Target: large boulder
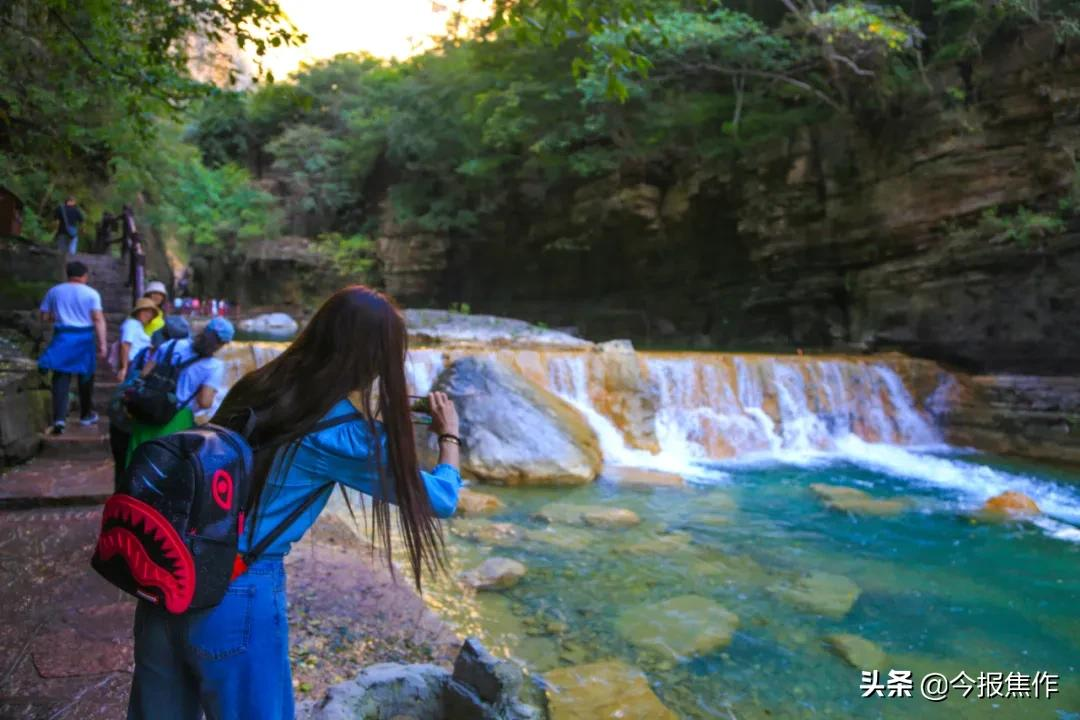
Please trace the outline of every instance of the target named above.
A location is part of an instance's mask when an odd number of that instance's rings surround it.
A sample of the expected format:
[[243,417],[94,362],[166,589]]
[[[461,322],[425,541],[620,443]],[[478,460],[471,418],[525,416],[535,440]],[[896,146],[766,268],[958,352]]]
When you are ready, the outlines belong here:
[[433,389],[448,393],[455,404],[461,419],[462,469],[465,474],[484,482],[508,485],[567,485],[588,483],[596,478],[601,468],[601,455],[596,434],[577,410],[545,389],[492,360],[479,357],[464,357],[454,362],[439,377]]

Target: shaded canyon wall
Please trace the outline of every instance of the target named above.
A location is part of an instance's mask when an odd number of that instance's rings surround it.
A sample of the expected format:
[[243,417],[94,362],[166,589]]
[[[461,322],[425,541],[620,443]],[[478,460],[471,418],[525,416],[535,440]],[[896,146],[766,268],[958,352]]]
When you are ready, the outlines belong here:
[[[529,237],[590,236],[591,250],[578,253],[539,253],[535,242],[522,238],[498,238],[450,251],[440,285],[418,288],[386,278],[389,289],[409,297],[467,301],[476,310],[574,327],[593,339],[629,336],[635,343],[787,351],[797,347],[849,351],[894,350],[944,361],[973,372],[1072,373],[1080,348],[1080,218],[1066,206],[1077,189],[1077,153],[1080,146],[1080,48],[1066,52],[1048,35],[1033,34],[987,57],[967,74],[959,71],[934,78],[938,92],[871,130],[838,123],[798,130],[784,142],[752,152],[728,167],[697,165],[661,170],[631,184],[608,178],[576,189],[527,221]],[[392,261],[398,273],[409,261],[400,247]],[[431,261],[424,248],[416,260]]]

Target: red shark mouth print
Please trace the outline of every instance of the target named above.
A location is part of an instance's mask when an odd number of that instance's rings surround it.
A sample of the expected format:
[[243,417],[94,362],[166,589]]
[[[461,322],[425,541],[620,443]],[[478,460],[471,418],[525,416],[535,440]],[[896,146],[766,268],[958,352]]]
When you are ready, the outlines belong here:
[[[142,587],[156,589],[163,598],[165,607],[170,613],[179,614],[188,608],[194,595],[195,585],[194,561],[188,549],[174,528],[152,507],[130,496],[114,495],[105,504],[102,520],[103,529],[97,544],[97,554],[102,561],[107,561],[118,554],[124,559],[136,583]],[[154,545],[150,552],[145,545],[150,543]],[[171,568],[164,565],[163,561],[171,564]]]

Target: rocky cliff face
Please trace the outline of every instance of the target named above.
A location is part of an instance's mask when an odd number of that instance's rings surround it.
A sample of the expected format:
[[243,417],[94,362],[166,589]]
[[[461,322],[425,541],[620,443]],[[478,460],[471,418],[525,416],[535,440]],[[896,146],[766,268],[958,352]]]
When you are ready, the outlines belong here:
[[947,425],[950,442],[998,453],[1080,465],[1080,378],[1012,375],[962,377],[960,387],[944,420]]
[[629,336],[637,343],[788,351],[797,347],[842,350],[897,350],[948,362],[976,372],[1068,373],[1080,349],[1080,306],[1072,279],[1080,270],[1080,219],[1068,204],[1077,191],[1077,154],[1080,143],[1080,48],[1063,49],[1048,35],[1033,34],[999,49],[975,66],[933,77],[934,91],[874,128],[840,122],[798,130],[783,143],[751,152],[730,165],[667,168],[634,180],[605,179],[573,190],[535,218],[530,232],[554,239],[588,236],[589,250],[539,254],[524,242],[495,239],[456,253],[442,280],[417,292],[470,303],[474,309],[573,326],[594,339]]
[[218,250],[208,250],[193,257],[190,263],[193,273],[192,294],[204,297],[220,297],[232,300],[245,307],[258,306],[287,307],[294,310],[316,306],[332,292],[343,285],[361,280],[344,276],[337,269],[335,263],[311,241],[300,237],[285,237],[272,241],[255,242],[245,246],[242,257],[225,256]]
[[[1019,370],[1042,373],[1070,372],[1080,345],[1073,279],[1080,270],[1080,222],[1065,223],[1059,205],[1075,184],[1080,124],[1080,53],[1061,54],[1049,37],[1031,37],[975,68],[966,86],[960,77],[938,79],[946,87],[965,88],[966,99],[950,108],[938,102],[918,109],[873,136],[841,127],[805,130],[772,158],[762,158],[743,188],[738,226],[754,276],[743,310],[756,320],[740,334],[745,338],[801,345],[841,345],[872,349],[892,347],[982,370]],[[1035,227],[1046,217],[1055,227]]]

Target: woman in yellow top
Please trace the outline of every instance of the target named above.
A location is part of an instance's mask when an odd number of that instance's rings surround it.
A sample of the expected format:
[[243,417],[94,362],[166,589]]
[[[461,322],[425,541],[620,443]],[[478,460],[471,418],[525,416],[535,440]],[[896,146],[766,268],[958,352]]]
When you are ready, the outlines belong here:
[[165,285],[160,281],[152,281],[147,286],[143,297],[151,299],[158,308],[158,314],[145,326],[146,334],[151,337],[155,331],[163,327],[165,323],[165,319],[164,315],[165,311],[164,305],[168,295]]

